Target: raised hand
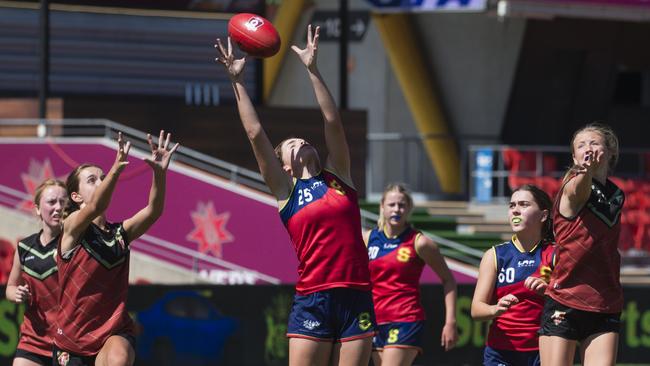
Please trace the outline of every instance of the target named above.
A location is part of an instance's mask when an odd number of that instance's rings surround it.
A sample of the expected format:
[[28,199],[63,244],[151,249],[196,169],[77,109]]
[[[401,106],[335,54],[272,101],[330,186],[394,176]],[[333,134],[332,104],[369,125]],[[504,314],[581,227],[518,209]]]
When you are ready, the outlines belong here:
[[578,168],[577,172],[584,174],[588,173],[592,174],[599,170],[603,162],[604,151],[600,150],[594,151],[588,151],[585,153],[584,160],[578,164]]
[[151,157],[143,159],[152,169],[164,172],[167,170],[171,157],[180,145],[177,142],[172,148],[168,150],[171,137],[171,133],[167,133],[166,138],[165,135],[164,130],[161,130],[159,135],[158,144],[154,144],[151,134],[147,134],[147,140],[151,149]]
[[15,300],[16,303],[27,303],[29,300],[31,296],[29,289],[29,287],[26,283],[25,285],[19,285],[16,287]]
[[292,49],[299,57],[303,63],[307,68],[311,70],[317,66],[317,52],[320,28],[318,25],[315,29],[315,32],[312,33],[312,25],[310,24],[307,31],[307,43],[305,48],[301,49],[295,45],[292,45]]
[[217,43],[213,46],[218,49],[219,56],[215,60],[224,65],[232,81],[240,80],[242,75],[246,60],[245,57],[236,60],[233,53],[233,49],[230,37],[227,37],[227,49],[223,47],[221,40],[217,38]]
[[116,157],[115,164],[119,170],[121,170],[128,165],[127,157],[130,150],[131,145],[129,141],[124,140],[121,132],[118,132],[118,151]]

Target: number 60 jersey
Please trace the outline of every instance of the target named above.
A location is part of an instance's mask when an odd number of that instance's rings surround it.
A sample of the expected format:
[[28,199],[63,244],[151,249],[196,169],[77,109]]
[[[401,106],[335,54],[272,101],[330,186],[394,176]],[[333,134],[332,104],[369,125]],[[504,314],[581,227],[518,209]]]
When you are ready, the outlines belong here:
[[543,308],[544,300],[543,296],[524,288],[524,282],[528,276],[543,278],[548,284],[551,271],[554,266],[554,246],[541,242],[528,252],[524,251],[515,234],[509,242],[493,246],[497,274],[494,298],[494,302],[508,294],[512,294],[518,298],[519,302],[493,320],[488,334],[487,345],[495,349],[521,351],[533,351],[538,349],[538,339],[537,332]]

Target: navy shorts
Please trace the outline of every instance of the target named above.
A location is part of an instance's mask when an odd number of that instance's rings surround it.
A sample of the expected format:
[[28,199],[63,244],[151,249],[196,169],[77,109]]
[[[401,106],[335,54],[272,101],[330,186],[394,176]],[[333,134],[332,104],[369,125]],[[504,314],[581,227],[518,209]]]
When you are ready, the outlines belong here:
[[585,311],[572,308],[564,305],[547,296],[546,295],[544,308],[541,319],[541,325],[538,333],[543,336],[556,336],[570,340],[582,341],[592,335],[600,333],[620,332],[620,313],[598,313]]
[[31,361],[40,365],[46,366],[52,364],[52,358],[51,353],[49,356],[45,356],[41,355],[18,348],[16,349],[15,358],[23,358]]
[[377,333],[373,339],[373,350],[381,350],[385,348],[412,348],[417,349],[419,353],[422,353],[422,338],[424,327],[424,321],[417,321],[415,322],[397,322],[382,324],[378,325],[378,329]]
[[486,345],[484,352],[484,359],[483,366],[539,366],[540,362],[539,351],[531,351],[525,352],[510,350],[500,350],[487,346]]
[[371,292],[345,288],[336,288],[305,295],[295,295],[293,304],[288,323],[287,338],[302,338],[323,341],[344,342],[373,336],[375,332],[375,318]]

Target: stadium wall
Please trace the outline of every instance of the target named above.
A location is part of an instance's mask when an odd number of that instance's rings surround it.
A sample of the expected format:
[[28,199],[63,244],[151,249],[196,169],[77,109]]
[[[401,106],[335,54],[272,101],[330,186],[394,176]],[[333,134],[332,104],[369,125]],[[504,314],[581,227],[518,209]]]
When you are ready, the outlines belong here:
[[[217,363],[223,365],[257,366],[264,365],[287,365],[287,340],[285,336],[287,319],[294,290],[289,286],[202,286],[198,287],[174,286],[132,286],[127,307],[139,325],[137,365],[213,365]],[[439,339],[444,315],[443,291],[441,286],[423,286],[422,291],[422,300],[427,313],[424,354],[416,359],[415,365],[477,365],[481,363],[487,324],[473,321],[470,316],[470,309],[473,286],[459,286],[457,318],[459,340],[456,348],[448,352],[441,351]],[[649,287],[626,286],[624,290],[626,299],[622,320],[618,360],[619,364],[650,364],[650,304],[645,300]],[[4,299],[0,303],[0,365],[9,365],[18,340],[18,331],[24,308]]]

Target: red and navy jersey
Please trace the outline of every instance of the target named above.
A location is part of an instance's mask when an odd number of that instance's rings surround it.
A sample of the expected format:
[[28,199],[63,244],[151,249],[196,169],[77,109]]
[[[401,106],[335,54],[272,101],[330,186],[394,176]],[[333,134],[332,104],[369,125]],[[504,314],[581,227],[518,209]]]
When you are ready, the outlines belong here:
[[371,230],[368,241],[368,253],[370,261],[370,271],[373,287],[372,291],[377,323],[381,324],[393,322],[413,322],[425,320],[425,313],[420,301],[419,281],[425,262],[416,254],[415,243],[421,233],[410,227],[396,237],[390,238],[385,235],[384,231],[377,228]]
[[107,231],[104,231],[94,224],[91,224],[81,238],[79,244],[68,253],[61,253],[59,247],[59,272],[60,294],[59,299],[60,309],[56,322],[57,329],[54,340],[55,345],[59,348],[77,355],[90,356],[97,354],[108,337],[117,334],[133,334],[133,322],[126,309],[126,303],[128,287],[129,263],[130,248],[125,231],[121,223],[116,224],[106,223]]
[[361,233],[361,220],[356,191],[331,172],[324,170],[318,175],[307,179],[296,179],[291,195],[286,203],[280,210],[280,215],[295,248],[299,262],[298,272],[299,279],[296,285],[297,293],[303,295],[332,288],[343,287],[369,291],[371,287],[368,266],[368,257]]
[[21,267],[21,280],[29,286],[31,297],[24,313],[24,319],[20,329],[21,334],[19,343],[17,348],[43,356],[52,356],[52,338],[54,334],[54,321],[57,313],[58,303],[58,285],[57,266],[55,257],[59,236],[54,239],[46,245],[42,245],[40,241],[41,231],[19,241],[17,248]]
[[620,266],[621,260],[618,250],[618,244],[620,233],[620,218],[625,199],[624,194],[614,183],[607,179],[606,186],[593,179],[590,198],[574,219],[569,219],[559,213],[559,203],[562,191],[558,193],[553,210],[553,220],[556,240],[558,247],[558,265],[553,273],[547,294],[559,303],[579,310],[603,313],[618,313],[622,311],[623,303],[623,295],[620,279]]
[[538,350],[538,330],[543,309],[544,301],[543,296],[525,288],[524,283],[528,276],[541,277],[547,279],[554,267],[554,246],[545,243],[539,244],[529,251],[524,251],[514,235],[511,241],[494,246],[495,262],[497,274],[496,284],[493,296],[495,301],[504,296],[511,294],[517,297],[519,302],[500,315],[493,319],[490,327],[486,344],[490,347],[501,350],[532,351]]

